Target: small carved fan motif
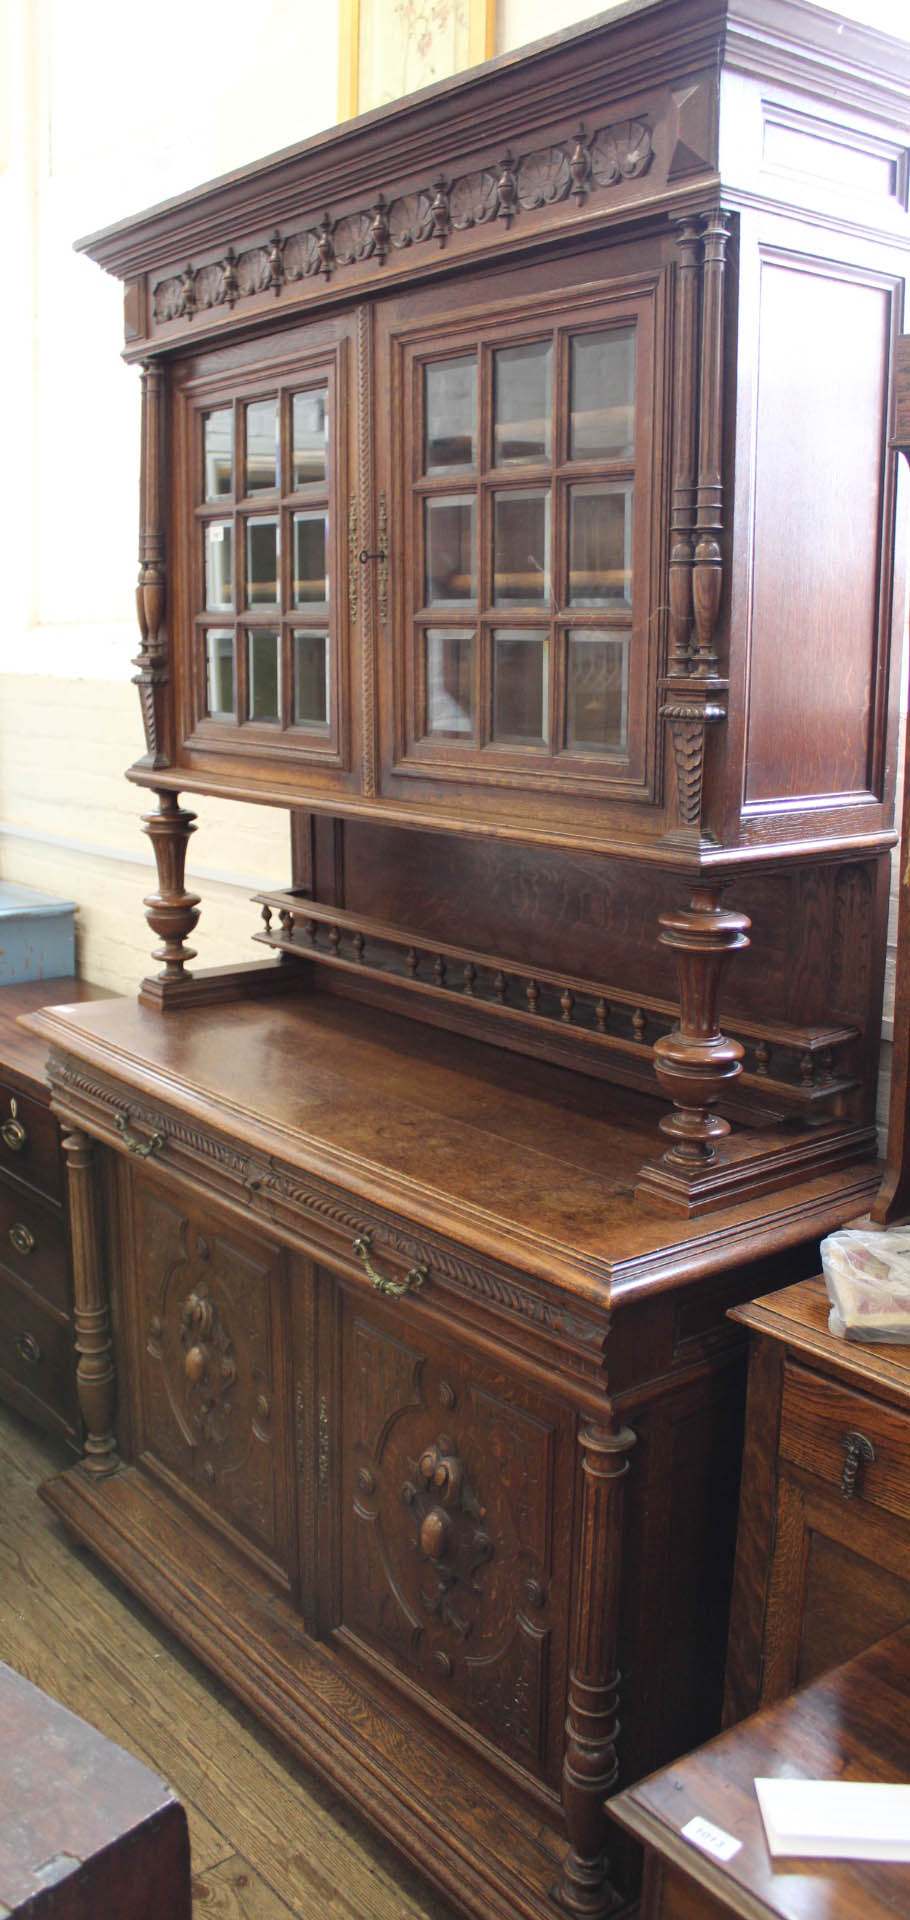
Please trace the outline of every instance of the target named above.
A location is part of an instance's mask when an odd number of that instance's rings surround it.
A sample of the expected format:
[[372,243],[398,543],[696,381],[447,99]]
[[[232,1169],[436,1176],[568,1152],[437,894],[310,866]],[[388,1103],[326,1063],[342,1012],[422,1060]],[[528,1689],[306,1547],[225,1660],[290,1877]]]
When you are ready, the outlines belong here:
[[464,230],[485,222],[494,217],[498,208],[497,181],[490,171],[480,171],[464,176],[454,181],[450,195],[450,218],[453,229]]
[[320,258],[317,234],[312,229],[289,237],[284,246],[284,268],[286,280],[293,281],[313,275],[320,270]]
[[356,260],[362,260],[371,256],[375,245],[372,219],[366,212],[344,217],[335,226],[333,236],[335,257],[339,265],[347,265]]
[[565,148],[556,146],[529,154],[521,163],[518,172],[518,196],[521,206],[529,210],[547,204],[553,204],[567,198],[572,184],[569,158]]
[[268,248],[258,247],[239,254],[236,265],[237,283],[238,294],[245,296],[267,290],[271,284],[272,276]]
[[601,186],[612,185],[623,179],[638,177],[647,170],[654,155],[650,132],[643,122],[631,120],[602,130],[595,134],[591,149],[591,169],[594,180]]
[[391,245],[399,250],[429,237],[433,230],[433,220],[430,196],[422,192],[401,197],[393,201],[388,211],[388,228]]

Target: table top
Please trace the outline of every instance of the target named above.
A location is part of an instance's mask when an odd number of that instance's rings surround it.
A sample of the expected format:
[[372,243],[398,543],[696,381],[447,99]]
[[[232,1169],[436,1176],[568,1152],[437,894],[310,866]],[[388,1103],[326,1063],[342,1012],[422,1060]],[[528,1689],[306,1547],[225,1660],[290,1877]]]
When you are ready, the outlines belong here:
[[202,1121],[251,1151],[335,1183],[428,1229],[450,1234],[485,1257],[498,1256],[583,1298],[617,1308],[648,1293],[780,1251],[839,1223],[854,1178],[863,1189],[876,1176],[871,1163],[821,1174],[809,1181],[694,1219],[676,1218],[634,1198],[638,1171],[655,1149],[661,1100],[320,991],[289,990],[287,996],[184,1009],[164,1014],[126,999],[36,1013],[28,1025],[58,1053],[147,1096],[155,1128],[159,1100],[188,1123]]
[[[704,1888],[732,1914],[771,1920],[905,1920],[910,1911],[910,1864],[857,1861],[771,1859],[754,1788],[755,1777],[819,1778],[899,1782],[910,1781],[910,1629],[909,1625],[776,1705],[762,1710],[693,1753],[610,1800],[609,1811],[622,1826]],[[731,1860],[720,1862],[682,1837],[682,1829],[697,1815],[743,1844]]]

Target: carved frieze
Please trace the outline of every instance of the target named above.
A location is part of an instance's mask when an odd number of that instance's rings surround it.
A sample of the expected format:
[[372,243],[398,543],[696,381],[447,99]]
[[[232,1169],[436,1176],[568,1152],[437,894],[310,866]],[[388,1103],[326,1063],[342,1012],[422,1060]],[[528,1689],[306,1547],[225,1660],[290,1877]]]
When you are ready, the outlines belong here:
[[444,246],[451,232],[462,232],[497,220],[508,226],[526,212],[574,199],[580,205],[593,190],[609,190],[646,172],[653,158],[652,132],[644,120],[632,119],[597,129],[589,137],[582,126],[564,141],[519,155],[507,149],[496,166],[473,170],[448,180],[441,175],[424,188],[389,198],[380,193],[373,205],[347,212],[335,220],[327,209],[317,226],[283,236],[276,231],[268,244],[228,251],[224,259],[162,278],[152,290],[152,316],[157,326],[273,289],[278,295],[284,286],[321,273],[326,277],[372,258],[380,268],[389,251],[430,243]]

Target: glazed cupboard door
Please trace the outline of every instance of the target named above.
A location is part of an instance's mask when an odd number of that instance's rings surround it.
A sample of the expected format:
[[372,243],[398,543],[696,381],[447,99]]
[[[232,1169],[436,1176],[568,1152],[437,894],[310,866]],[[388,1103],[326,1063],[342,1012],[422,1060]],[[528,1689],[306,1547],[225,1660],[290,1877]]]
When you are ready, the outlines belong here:
[[270,340],[267,354],[248,346],[211,352],[181,363],[174,377],[172,428],[179,485],[175,497],[177,702],[180,763],[220,782],[264,787],[289,768],[314,792],[346,790],[359,785],[358,671],[353,652],[357,610],[348,591],[353,416],[350,322],[338,317]]
[[353,1656],[398,1681],[432,1713],[554,1791],[559,1787],[566,1692],[575,1426],[571,1411],[458,1338],[446,1337],[413,1300],[384,1302],[341,1286],[319,1273],[321,1332],[318,1431],[321,1462],[321,1581],[318,1599],[321,1631]]
[[664,312],[661,274],[637,272],[607,280],[604,254],[592,261],[553,267],[517,302],[504,296],[508,276],[465,295],[444,323],[426,295],[404,299],[379,317],[378,384],[392,395],[392,434],[385,449],[390,557],[390,646],[381,656],[382,779],[388,794],[449,807],[453,797],[480,817],[527,822],[527,797],[533,793],[536,818],[582,820],[607,799],[640,801],[654,798],[659,556],[653,536],[662,416],[655,345]]
[[202,1526],[215,1526],[285,1590],[295,1591],[297,1554],[293,1475],[289,1325],[292,1257],[261,1238],[239,1230],[233,1220],[171,1183],[120,1165],[118,1185],[123,1251],[122,1270],[128,1297],[122,1323],[129,1329],[130,1351],[119,1362],[121,1422],[130,1421],[130,1454],[196,1512]]

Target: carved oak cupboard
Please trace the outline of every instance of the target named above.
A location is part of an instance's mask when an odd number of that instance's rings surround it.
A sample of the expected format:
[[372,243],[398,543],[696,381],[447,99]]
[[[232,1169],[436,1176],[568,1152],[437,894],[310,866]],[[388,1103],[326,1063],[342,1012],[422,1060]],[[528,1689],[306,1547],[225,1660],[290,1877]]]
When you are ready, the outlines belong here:
[[[877,1183],[873,1110],[892,812],[891,623],[900,628],[888,372],[909,241],[907,49],[790,0],[659,0],[631,6],[295,148],[92,238],[85,250],[125,281],[127,354],[144,378],[138,680],[148,749],[129,777],[148,790],[159,886],[146,903],[162,964],[137,1001],[38,1015],[69,1162],[84,1460],[46,1490],[56,1508],[275,1728],[405,1849],[468,1914],[605,1915],[632,1896],[634,1866],[607,1842],[604,1795],[712,1732],[719,1714],[743,1402],[742,1341],[725,1308],[815,1268],[817,1237],[867,1205]],[[181,792],[259,800],[289,810],[289,885],[258,900],[260,961],[213,974],[190,967],[199,902],[184,878],[194,816]]]

